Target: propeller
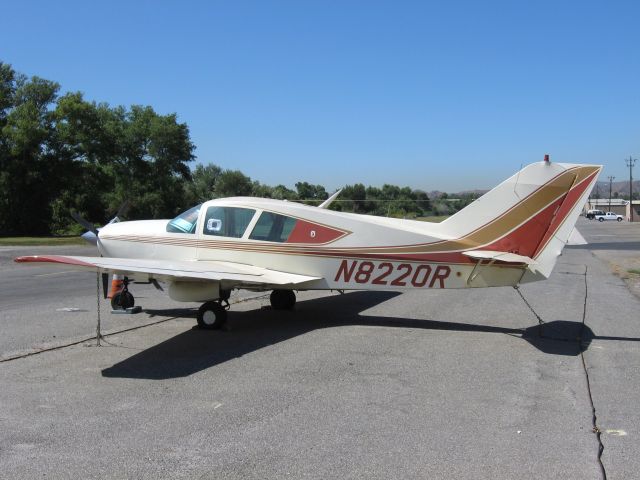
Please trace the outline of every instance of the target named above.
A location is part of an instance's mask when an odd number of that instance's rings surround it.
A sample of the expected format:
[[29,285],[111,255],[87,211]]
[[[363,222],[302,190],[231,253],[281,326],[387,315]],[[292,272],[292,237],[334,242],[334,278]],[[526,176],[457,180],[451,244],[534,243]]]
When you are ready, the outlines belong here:
[[[92,223],[88,221],[75,211],[71,211],[70,213],[73,219],[89,231],[81,235],[84,240],[94,245],[97,245],[98,235],[99,229]],[[120,222],[120,217],[125,215],[130,206],[130,201],[127,199],[122,203],[115,216],[106,224],[108,225]]]
[[71,215],[76,222],[77,222],[90,232],[97,236],[98,232],[98,230],[95,226],[95,225],[85,219],[78,213],[74,211],[70,211]]
[[[71,211],[70,213],[73,219],[81,225],[88,231],[80,236],[86,241],[94,245],[97,245],[99,229],[92,223],[88,221],[75,211]],[[129,200],[127,198],[121,205],[114,218],[109,221],[107,225],[120,222],[120,217],[125,215],[130,206]],[[102,287],[104,300],[108,297],[109,283],[109,274],[105,272],[101,274]]]

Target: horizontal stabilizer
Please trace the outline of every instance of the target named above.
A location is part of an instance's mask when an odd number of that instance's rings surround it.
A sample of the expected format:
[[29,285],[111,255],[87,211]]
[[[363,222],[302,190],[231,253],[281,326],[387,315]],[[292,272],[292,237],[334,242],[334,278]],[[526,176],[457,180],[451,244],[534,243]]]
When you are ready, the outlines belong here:
[[471,251],[463,252],[464,255],[474,259],[483,260],[491,260],[509,263],[524,264],[528,265],[530,267],[534,266],[536,263],[533,259],[529,257],[507,252],[486,250],[477,250]]

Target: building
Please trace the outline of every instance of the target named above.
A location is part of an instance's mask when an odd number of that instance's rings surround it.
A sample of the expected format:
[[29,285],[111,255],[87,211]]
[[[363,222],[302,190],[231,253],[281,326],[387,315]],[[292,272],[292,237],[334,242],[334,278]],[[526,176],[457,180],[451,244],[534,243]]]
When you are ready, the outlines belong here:
[[633,208],[633,221],[636,222],[640,222],[640,200],[633,200],[632,202],[628,202],[626,208],[626,212],[625,217],[628,221],[630,218],[631,212],[631,208]]
[[[584,214],[589,210],[602,210],[606,212],[610,211],[616,214],[621,215],[628,219],[629,217],[627,211],[628,209],[627,204],[630,202],[626,201],[628,200],[613,198],[611,200],[607,199],[589,199],[587,203],[584,208]],[[636,220],[635,217],[635,211],[634,214],[634,220]]]

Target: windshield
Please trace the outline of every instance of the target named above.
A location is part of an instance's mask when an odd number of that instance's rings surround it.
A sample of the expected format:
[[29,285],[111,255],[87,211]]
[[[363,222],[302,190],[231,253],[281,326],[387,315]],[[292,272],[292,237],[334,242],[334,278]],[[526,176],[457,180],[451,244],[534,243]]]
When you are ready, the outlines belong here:
[[194,234],[196,230],[196,227],[201,204],[200,204],[182,213],[168,223],[166,229],[167,232],[178,233],[185,233]]

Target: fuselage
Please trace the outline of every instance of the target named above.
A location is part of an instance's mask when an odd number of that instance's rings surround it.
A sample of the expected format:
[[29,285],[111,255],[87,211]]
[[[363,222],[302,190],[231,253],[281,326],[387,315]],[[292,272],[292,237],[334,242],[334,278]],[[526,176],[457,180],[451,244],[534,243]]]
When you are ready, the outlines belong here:
[[[524,268],[511,266],[485,267],[485,275],[471,285],[468,281],[477,263],[461,253],[479,246],[471,240],[453,242],[443,224],[342,213],[286,201],[239,197],[214,200],[203,203],[197,211],[176,219],[125,222],[106,226],[99,233],[98,247],[102,256],[202,262],[212,261],[251,265],[285,272],[322,278],[311,288],[334,289],[396,289],[463,288],[471,286],[510,285],[523,278]],[[486,269],[493,271],[489,280]]]

